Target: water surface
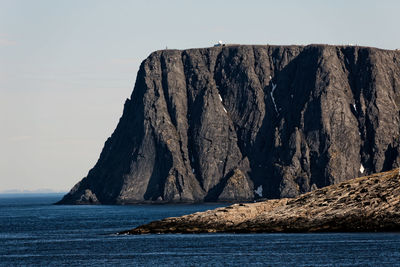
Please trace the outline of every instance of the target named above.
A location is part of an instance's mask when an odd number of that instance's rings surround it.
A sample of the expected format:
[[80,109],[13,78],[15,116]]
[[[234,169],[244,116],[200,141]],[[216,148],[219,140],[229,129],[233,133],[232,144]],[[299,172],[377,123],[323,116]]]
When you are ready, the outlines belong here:
[[44,195],[27,197],[13,196],[0,196],[0,265],[5,266],[25,265],[74,266],[93,266],[97,265],[122,266],[288,266],[400,266],[400,233],[354,233],[312,234],[176,234],[131,236],[118,236],[113,233],[131,228],[150,221],[172,216],[178,216],[221,206],[216,204],[202,205],[145,205],[123,206],[56,206],[51,204],[60,199],[61,195]]

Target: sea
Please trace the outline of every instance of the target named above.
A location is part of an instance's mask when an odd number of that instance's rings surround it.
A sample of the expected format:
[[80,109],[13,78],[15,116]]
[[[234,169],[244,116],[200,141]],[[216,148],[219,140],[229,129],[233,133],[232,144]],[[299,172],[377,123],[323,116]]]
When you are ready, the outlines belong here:
[[119,206],[100,205],[96,206],[66,206],[52,205],[63,196],[52,193],[52,195],[0,195],[0,266],[174,266],[400,266],[400,233],[326,233],[222,234],[153,234],[134,236],[115,234],[120,231],[130,229],[141,224],[166,217],[177,216],[224,206],[220,204],[135,205]]

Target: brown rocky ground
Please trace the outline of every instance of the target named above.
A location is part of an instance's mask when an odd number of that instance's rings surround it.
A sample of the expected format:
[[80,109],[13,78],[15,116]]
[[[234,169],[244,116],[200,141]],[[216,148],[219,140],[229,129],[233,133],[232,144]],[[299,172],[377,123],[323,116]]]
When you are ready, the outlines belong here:
[[183,216],[167,218],[159,221],[155,221],[120,234],[174,233],[241,232],[313,232],[336,231],[400,231],[400,168],[390,171],[350,180],[310,192],[293,199],[285,199],[269,200],[255,203],[235,204],[230,206]]

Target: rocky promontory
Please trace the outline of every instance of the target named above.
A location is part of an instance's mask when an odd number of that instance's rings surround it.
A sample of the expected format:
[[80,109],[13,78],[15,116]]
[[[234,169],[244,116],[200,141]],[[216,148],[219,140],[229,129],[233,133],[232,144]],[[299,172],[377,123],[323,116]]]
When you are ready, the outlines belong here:
[[228,232],[242,233],[257,232],[309,232],[342,231],[400,231],[400,168],[391,171],[354,179],[307,193],[293,199],[269,200],[255,203],[237,204],[230,206],[183,216],[164,219],[147,224],[119,234],[177,233],[195,233]]
[[264,198],[291,198],[318,188],[340,183],[351,178],[389,170],[400,166],[400,51],[354,46],[309,45],[305,46],[230,45],[226,46],[181,50],[163,50],[154,52],[141,63],[131,98],[126,100],[122,116],[112,136],[106,141],[97,163],[89,172],[59,203],[64,204],[113,204],[216,201],[251,201]]

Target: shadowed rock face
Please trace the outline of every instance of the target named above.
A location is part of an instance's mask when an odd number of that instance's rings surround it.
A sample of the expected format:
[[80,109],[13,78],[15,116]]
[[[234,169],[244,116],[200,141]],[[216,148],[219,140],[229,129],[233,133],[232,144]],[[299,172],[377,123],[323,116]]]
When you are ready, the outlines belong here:
[[300,196],[294,199],[288,199],[270,200],[256,203],[236,204],[223,208],[196,213],[179,217],[173,217],[149,223],[128,231],[122,232],[120,234],[176,233],[234,232],[313,232],[336,231],[400,231],[400,168],[395,170],[355,179],[313,191]]
[[294,197],[314,189],[341,182],[350,178],[400,167],[400,52],[373,48],[318,45],[302,46],[253,46],[241,45],[187,50],[166,50],[154,52],[142,62],[131,98],[126,101],[123,114],[114,133],[106,142],[99,159],[93,169],[61,200],[60,204],[122,204],[144,202],[241,201],[257,198],[273,198]]

